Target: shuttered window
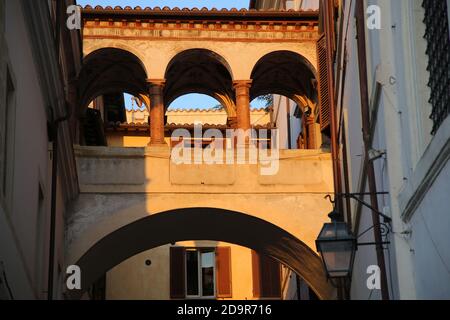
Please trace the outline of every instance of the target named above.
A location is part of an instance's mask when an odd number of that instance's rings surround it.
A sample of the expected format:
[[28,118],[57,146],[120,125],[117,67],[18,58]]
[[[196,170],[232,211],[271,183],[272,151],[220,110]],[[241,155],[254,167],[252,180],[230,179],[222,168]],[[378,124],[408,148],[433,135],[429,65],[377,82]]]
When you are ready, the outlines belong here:
[[273,259],[264,255],[261,255],[254,251],[252,251],[252,259],[253,281],[253,294],[255,298],[281,298],[281,267],[279,263]]
[[330,125],[331,106],[329,96],[329,76],[327,66],[327,56],[326,37],[324,33],[320,38],[317,43],[318,74],[318,82],[319,108],[319,115],[320,127],[322,131],[328,129]]
[[173,299],[196,298],[215,298],[232,298],[231,260],[231,247],[219,247],[214,249],[208,248],[194,248],[170,247],[170,297]]

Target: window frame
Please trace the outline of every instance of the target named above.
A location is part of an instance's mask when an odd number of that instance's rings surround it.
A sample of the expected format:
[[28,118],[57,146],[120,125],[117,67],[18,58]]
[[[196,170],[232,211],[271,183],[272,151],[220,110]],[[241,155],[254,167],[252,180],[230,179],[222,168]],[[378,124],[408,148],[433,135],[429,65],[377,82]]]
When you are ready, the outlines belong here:
[[[185,247],[184,262],[184,269],[185,275],[184,279],[185,283],[185,299],[217,299],[217,262],[215,258],[216,256],[216,248],[210,247]],[[206,252],[210,252],[214,254],[213,275],[213,287],[214,296],[203,296],[203,284],[202,265],[201,254]],[[197,262],[198,284],[198,295],[188,295],[188,283],[187,260],[187,251],[195,251],[197,255]]]

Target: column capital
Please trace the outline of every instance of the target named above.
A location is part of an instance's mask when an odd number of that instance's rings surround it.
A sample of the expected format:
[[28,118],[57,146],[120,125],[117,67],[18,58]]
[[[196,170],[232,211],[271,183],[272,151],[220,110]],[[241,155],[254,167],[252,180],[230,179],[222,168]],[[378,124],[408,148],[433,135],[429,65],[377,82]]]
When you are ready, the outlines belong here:
[[233,83],[233,87],[236,89],[244,87],[249,89],[250,88],[253,81],[254,80],[234,80]]
[[163,88],[165,86],[166,82],[166,80],[164,79],[147,79],[146,81],[149,87],[159,87]]

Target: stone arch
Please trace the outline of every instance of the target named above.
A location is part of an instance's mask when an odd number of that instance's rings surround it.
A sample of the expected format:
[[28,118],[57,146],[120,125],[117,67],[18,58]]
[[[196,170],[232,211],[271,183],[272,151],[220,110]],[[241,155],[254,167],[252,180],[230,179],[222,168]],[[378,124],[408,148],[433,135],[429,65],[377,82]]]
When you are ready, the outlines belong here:
[[230,116],[235,115],[234,100],[234,94],[232,85],[233,79],[232,70],[229,64],[222,56],[211,50],[200,48],[191,48],[177,53],[170,61],[167,65],[165,73],[166,84],[164,91],[164,100],[167,107],[177,98],[183,95],[191,93],[199,93],[208,95],[218,100],[225,108]]
[[235,211],[215,208],[206,208],[189,208],[170,210],[139,219],[110,233],[86,250],[76,263],[82,270],[82,289],[73,291],[67,292],[68,297],[75,299],[80,297],[98,277],[105,273],[113,267],[132,256],[149,249],[175,242],[189,240],[208,240],[223,241],[247,247],[272,257],[289,267],[302,277],[321,299],[333,299],[335,295],[333,288],[327,280],[324,273],[320,257],[315,253],[303,242],[291,234],[277,226],[259,218]]
[[132,52],[120,48],[112,47],[103,47],[89,53],[84,59],[82,68],[78,77],[79,91],[79,107],[81,112],[87,107],[88,103],[98,96],[109,93],[120,92],[126,92],[135,96],[140,97],[148,95],[147,82],[148,75],[143,61],[136,55]]
[[145,62],[147,58],[142,53],[142,51],[131,45],[128,45],[126,41],[125,42],[119,41],[108,41],[106,44],[103,40],[99,42],[89,42],[89,46],[85,47],[83,51],[85,59],[93,53],[101,49],[110,48],[122,50],[128,52],[136,57],[141,63],[143,68],[148,76],[151,72]]
[[285,50],[279,50],[270,52],[261,57],[254,65],[251,75],[253,81],[250,93],[251,100],[261,95],[274,93],[285,96],[296,102],[303,107],[307,105],[313,107],[317,98],[317,94],[315,86],[316,76],[316,70],[309,60],[300,54],[293,51]]

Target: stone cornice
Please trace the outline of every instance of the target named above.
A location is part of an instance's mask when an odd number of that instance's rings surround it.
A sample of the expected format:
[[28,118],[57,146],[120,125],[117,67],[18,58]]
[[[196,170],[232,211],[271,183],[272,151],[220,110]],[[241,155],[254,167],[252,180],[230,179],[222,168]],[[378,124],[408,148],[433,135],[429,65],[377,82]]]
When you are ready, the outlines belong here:
[[132,22],[128,21],[85,20],[84,23],[83,35],[84,39],[118,39],[141,40],[188,40],[192,39],[199,40],[229,41],[260,42],[268,42],[272,41],[281,42],[291,42],[316,41],[318,37],[318,26],[309,22],[305,24],[301,21],[291,23],[277,24],[270,22],[255,23],[237,22],[231,21],[228,23],[188,21],[158,22],[153,20],[149,21]]
[[277,41],[289,42],[310,41],[316,41],[318,37],[318,11],[267,11],[227,9],[187,9],[151,8],[111,7],[104,8],[99,6],[94,8],[87,6],[82,10],[83,24],[83,35],[85,39],[106,38],[110,39],[173,40],[188,40],[192,39],[226,41],[264,42]]

